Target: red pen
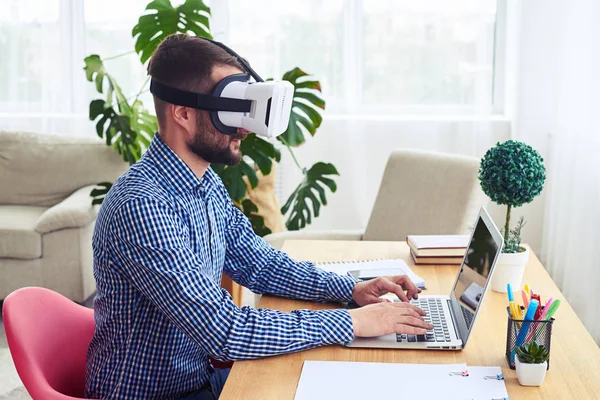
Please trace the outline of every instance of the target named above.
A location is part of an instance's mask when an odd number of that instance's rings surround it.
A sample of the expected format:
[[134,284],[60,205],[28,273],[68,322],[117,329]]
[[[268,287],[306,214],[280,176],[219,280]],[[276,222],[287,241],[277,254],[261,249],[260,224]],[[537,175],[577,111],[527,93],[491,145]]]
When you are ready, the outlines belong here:
[[539,294],[532,294],[532,295],[531,299],[535,299],[538,300],[538,306],[534,315],[534,319],[537,320],[541,316],[542,312],[542,303]]

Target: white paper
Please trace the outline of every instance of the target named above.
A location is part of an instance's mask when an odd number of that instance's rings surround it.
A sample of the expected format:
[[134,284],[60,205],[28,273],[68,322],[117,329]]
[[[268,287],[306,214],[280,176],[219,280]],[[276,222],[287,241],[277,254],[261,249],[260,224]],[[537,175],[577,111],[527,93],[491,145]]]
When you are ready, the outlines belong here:
[[349,262],[337,262],[316,264],[317,267],[330,272],[334,272],[340,275],[347,275],[348,271],[357,270],[391,269],[401,269],[418,287],[423,288],[425,287],[425,280],[421,277],[413,272],[404,260],[398,259],[359,261]]
[[383,399],[387,398],[396,399],[426,399],[435,400],[446,399],[453,400],[466,399],[460,394],[460,389],[466,378],[459,376],[451,376],[450,372],[459,372],[467,369],[466,364],[409,364],[315,361],[305,361],[294,400],[342,399],[347,400]]
[[[508,398],[504,380],[484,379],[485,376],[495,376],[501,373],[500,367],[469,367],[465,364],[404,364],[324,361],[305,361],[294,400],[342,399],[347,400],[383,399],[388,398],[394,399],[455,400],[484,400]],[[468,369],[469,376],[454,375]]]
[[485,376],[494,377],[502,373],[501,368],[497,366],[490,367],[476,366],[468,366],[469,376],[465,379],[468,384],[467,387],[468,392],[465,392],[465,397],[463,398],[476,400],[483,399],[489,400],[492,399],[503,399],[508,398],[505,382],[504,380],[490,379],[485,379]]

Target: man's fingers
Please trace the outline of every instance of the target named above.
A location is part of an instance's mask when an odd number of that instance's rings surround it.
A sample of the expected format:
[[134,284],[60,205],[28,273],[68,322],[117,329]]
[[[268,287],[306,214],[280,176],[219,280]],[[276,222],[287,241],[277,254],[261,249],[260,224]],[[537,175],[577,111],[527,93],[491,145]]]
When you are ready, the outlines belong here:
[[427,314],[420,308],[414,305],[409,303],[395,302],[396,303],[392,303],[395,307],[413,309],[411,310],[415,310],[419,315],[424,316]]
[[423,316],[420,315],[418,311],[413,308],[403,308],[399,310],[401,311],[403,315],[408,316],[412,316],[418,318],[423,319]]
[[390,279],[397,284],[402,286],[407,292],[407,296],[410,300],[411,298],[415,299],[419,296],[416,295],[421,292],[420,291],[408,276],[405,275],[395,276]]
[[378,278],[378,281],[376,282],[381,289],[386,292],[391,292],[397,295],[400,300],[404,302],[408,302],[409,300],[404,291],[402,287],[394,282],[386,278]]
[[398,322],[402,324],[408,325],[420,328],[427,329],[433,329],[433,325],[428,323],[421,319],[416,317],[408,316],[404,316],[406,317],[401,317]]
[[396,331],[395,333],[405,334],[422,335],[426,334],[427,332],[425,329],[419,328],[414,327],[402,324],[397,324],[395,329]]

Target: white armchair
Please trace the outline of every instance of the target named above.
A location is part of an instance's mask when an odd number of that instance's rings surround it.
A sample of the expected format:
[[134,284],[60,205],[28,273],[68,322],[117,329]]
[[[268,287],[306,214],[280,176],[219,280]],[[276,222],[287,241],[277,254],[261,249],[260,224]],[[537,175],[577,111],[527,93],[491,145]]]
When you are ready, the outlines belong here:
[[26,286],[42,286],[56,291],[75,301],[82,302],[96,290],[92,270],[92,252],[91,241],[98,207],[92,207],[90,193],[97,182],[113,181],[129,167],[116,152],[95,137],[65,136],[9,132],[0,132],[0,300],[18,288]]
[[480,207],[486,205],[489,201],[480,188],[478,178],[479,160],[475,158],[430,152],[411,150],[395,150],[389,157],[369,221],[364,231],[296,231],[275,233],[264,237],[274,248],[282,248],[284,240],[351,240],[400,241],[410,234],[466,234],[470,225],[474,222]]

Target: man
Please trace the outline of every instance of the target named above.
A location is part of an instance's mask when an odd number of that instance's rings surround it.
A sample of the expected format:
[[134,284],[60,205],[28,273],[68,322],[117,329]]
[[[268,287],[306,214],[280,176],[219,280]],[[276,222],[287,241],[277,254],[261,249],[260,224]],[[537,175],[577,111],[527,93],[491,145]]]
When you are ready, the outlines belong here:
[[[221,181],[209,167],[210,163],[236,164],[241,160],[240,143],[248,133],[242,130],[233,136],[222,134],[213,126],[207,112],[167,103],[154,97],[159,129],[150,147],[139,162],[117,180],[104,201],[97,221],[93,239],[94,265],[97,293],[94,303],[96,327],[87,358],[86,393],[88,397],[107,399],[217,399],[228,371],[213,369],[208,356],[225,361],[248,359],[298,351],[329,344],[344,344],[359,336],[375,336],[394,332],[421,334],[432,327],[423,321],[424,312],[406,302],[420,291],[405,277],[383,278],[366,282],[322,271],[307,262],[296,262],[255,235],[247,219],[232,203]],[[237,60],[222,49],[205,40],[185,35],[175,35],[167,38],[156,50],[148,66],[149,76],[165,85],[189,91],[209,93],[214,85],[226,76],[243,72]],[[227,292],[219,287],[223,272],[253,291],[316,301],[354,301],[359,305],[376,304],[351,310],[297,311],[285,312],[236,306]],[[378,297],[385,292],[394,292],[405,302],[392,303],[383,301]]]

